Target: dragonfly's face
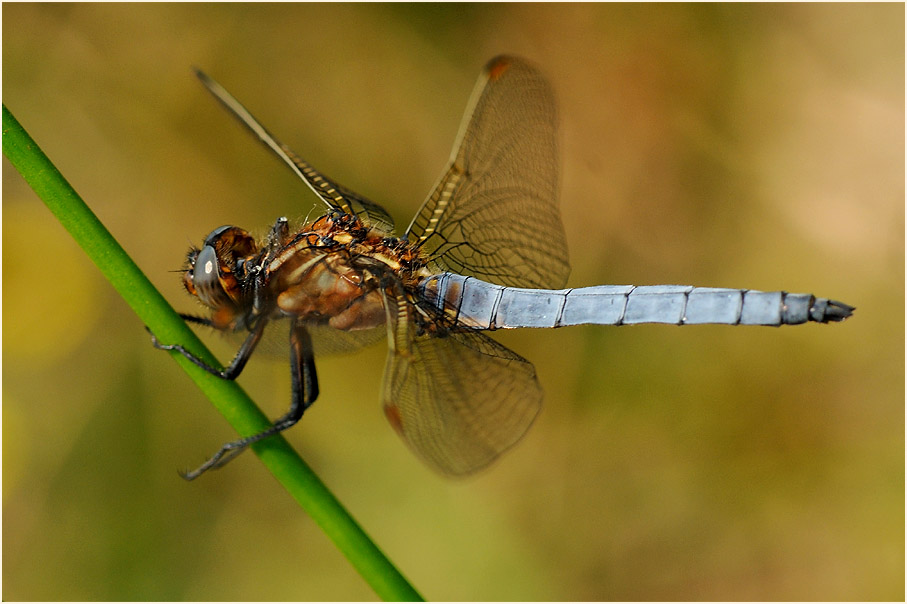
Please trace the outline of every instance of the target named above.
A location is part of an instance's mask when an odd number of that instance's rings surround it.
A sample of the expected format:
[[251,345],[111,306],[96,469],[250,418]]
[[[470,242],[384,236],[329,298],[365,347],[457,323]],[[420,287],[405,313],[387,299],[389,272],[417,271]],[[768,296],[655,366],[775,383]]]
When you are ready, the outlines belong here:
[[255,241],[245,230],[232,226],[221,226],[207,236],[201,249],[191,248],[188,254],[186,268],[183,277],[183,283],[189,293],[214,311],[214,322],[226,326],[243,310],[245,283],[249,276],[252,261],[259,251]]

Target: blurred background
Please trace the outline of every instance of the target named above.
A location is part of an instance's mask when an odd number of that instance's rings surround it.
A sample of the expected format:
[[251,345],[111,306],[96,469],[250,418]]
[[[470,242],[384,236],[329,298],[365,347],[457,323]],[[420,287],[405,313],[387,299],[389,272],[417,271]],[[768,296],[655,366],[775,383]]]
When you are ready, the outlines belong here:
[[[558,96],[561,132],[561,202],[573,266],[569,285],[674,283],[816,293],[848,302],[859,309],[845,324],[790,327],[582,327],[503,334],[499,339],[535,363],[546,394],[546,408],[524,441],[491,469],[469,480],[449,482],[420,464],[385,423],[378,399],[386,348],[381,344],[352,356],[319,358],[321,398],[287,437],[426,598],[444,600],[903,600],[904,594],[904,5],[190,4],[3,4],[3,101],[178,311],[196,311],[176,275],[187,248],[222,223],[264,232],[278,215],[301,218],[317,206],[312,195],[223,112],[196,81],[189,67],[202,66],[247,105],[276,135],[332,178],[384,205],[405,228],[446,162],[472,86],[486,60],[503,51],[526,56],[548,75]],[[176,472],[201,462],[235,434],[167,355],[152,349],[142,325],[5,160],[3,164],[3,597],[7,600],[371,600],[376,596],[251,454],[189,485]],[[239,381],[273,418],[290,402],[287,361],[255,357]],[[235,348],[213,336],[205,338],[225,361]]]

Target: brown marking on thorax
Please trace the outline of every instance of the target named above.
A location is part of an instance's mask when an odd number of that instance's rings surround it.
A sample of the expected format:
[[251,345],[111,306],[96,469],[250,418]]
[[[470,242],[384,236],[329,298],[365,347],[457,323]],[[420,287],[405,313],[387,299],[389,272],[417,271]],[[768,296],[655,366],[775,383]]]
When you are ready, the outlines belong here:
[[383,279],[388,277],[402,280],[406,283],[414,279],[422,267],[416,251],[404,244],[388,240],[379,232],[367,229],[360,220],[343,217],[339,220],[329,215],[319,219],[290,239],[265,268],[268,276],[267,287],[275,298],[280,313],[343,330],[369,329],[384,324],[386,317],[381,287]]

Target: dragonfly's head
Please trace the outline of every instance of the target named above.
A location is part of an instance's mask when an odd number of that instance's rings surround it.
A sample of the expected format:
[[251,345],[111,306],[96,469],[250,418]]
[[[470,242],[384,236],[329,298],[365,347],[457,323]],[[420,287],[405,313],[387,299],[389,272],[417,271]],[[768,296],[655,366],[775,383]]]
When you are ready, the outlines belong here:
[[[189,293],[200,300],[203,304],[215,311],[215,322],[229,323],[238,314],[242,311],[251,262],[257,254],[258,247],[255,241],[245,230],[232,226],[223,226],[214,230],[207,236],[201,249],[193,247],[188,253],[185,271],[183,275],[183,284]],[[223,315],[220,322],[216,319],[218,314]]]

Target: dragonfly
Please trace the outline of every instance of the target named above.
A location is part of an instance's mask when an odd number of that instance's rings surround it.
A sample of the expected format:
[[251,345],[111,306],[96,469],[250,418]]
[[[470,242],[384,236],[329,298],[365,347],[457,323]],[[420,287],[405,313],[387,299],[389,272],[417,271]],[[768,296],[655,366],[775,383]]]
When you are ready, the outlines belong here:
[[472,94],[447,167],[403,234],[396,237],[392,218],[381,206],[331,180],[276,139],[254,116],[218,83],[197,69],[195,74],[216,99],[309,187],[325,207],[323,216],[296,228],[282,216],[259,241],[237,226],[219,226],[188,253],[181,278],[187,292],[205,307],[205,316],[181,315],[188,322],[246,336],[232,361],[224,369],[210,366],[179,344],[163,344],[151,335],[156,348],[175,351],[213,375],[235,381],[272,323],[288,324],[291,373],[290,409],[265,431],[227,443],[196,470],[182,474],[188,481],[227,463],[252,444],[294,426],[319,395],[315,351],[351,351],[387,337],[388,353],[380,398],[389,424],[424,462],[444,475],[463,476],[485,468],[520,440],[540,412],[543,395],[533,364],[484,333],[500,329],[655,323],[680,325],[711,324],[776,326],[843,321],[855,307],[809,294],[670,285],[638,286],[606,285],[564,289],[570,269],[557,192],[558,166],[555,99],[551,85],[533,64],[515,56],[498,56],[486,64]]

